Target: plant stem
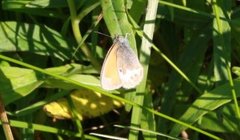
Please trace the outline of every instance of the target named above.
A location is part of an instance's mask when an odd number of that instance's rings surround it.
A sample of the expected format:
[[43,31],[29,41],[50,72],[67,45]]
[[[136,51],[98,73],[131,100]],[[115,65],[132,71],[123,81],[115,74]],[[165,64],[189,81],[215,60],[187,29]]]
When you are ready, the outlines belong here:
[[[73,33],[76,40],[79,45],[81,42],[82,38],[79,26],[80,20],[78,19],[77,12],[74,1],[72,0],[68,0],[69,10],[70,8],[71,21]],[[85,55],[90,61],[93,66],[98,70],[100,70],[100,66],[97,60],[93,56],[91,52],[86,45],[87,44],[83,44],[80,48]]]
[[13,136],[9,123],[7,115],[5,110],[4,107],[3,101],[1,97],[0,98],[0,117],[3,127],[3,131],[4,129],[5,136],[7,140],[14,140]]

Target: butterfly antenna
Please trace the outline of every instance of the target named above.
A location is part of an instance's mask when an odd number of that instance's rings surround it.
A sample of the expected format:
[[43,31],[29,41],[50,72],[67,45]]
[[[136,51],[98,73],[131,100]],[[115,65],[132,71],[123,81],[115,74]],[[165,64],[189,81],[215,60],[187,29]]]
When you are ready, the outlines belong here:
[[104,36],[112,38],[112,37],[106,34],[96,31],[94,31],[95,33],[100,34]]

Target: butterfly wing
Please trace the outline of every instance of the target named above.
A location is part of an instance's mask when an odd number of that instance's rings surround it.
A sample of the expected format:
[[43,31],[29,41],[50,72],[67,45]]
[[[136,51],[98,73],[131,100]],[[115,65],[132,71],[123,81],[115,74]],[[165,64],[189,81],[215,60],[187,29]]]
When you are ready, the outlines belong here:
[[119,46],[118,42],[115,42],[111,47],[106,56],[102,67],[100,78],[102,88],[106,90],[112,90],[120,88],[122,85],[122,83],[119,77],[118,71],[117,68],[117,51],[119,47]]
[[127,89],[133,88],[135,87],[142,81],[143,77],[143,68],[139,61],[137,56],[133,51],[129,44],[127,39],[122,37],[123,38],[119,38],[119,47],[117,51],[117,65],[119,77],[122,82],[122,86]]

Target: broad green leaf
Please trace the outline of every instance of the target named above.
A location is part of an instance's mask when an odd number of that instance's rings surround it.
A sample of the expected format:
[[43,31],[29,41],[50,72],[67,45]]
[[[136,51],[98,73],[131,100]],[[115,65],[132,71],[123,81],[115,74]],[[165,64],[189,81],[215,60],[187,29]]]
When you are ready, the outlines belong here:
[[22,98],[30,93],[41,85],[42,85],[43,81],[40,81],[38,80],[38,76],[35,72],[35,71],[29,69],[14,67],[0,67],[0,81],[1,89],[0,87],[1,96],[3,99],[5,105],[6,103],[6,105],[13,102],[18,99]]
[[[95,77],[95,76],[79,74],[71,74],[73,75],[65,76],[68,78],[75,81],[80,83],[83,84],[96,87],[97,88],[101,89],[99,78]],[[79,86],[60,80],[53,78],[49,78],[45,80],[44,85],[42,85],[43,87],[52,88],[58,88],[71,90],[74,89],[79,88]]]
[[[200,118],[209,112],[211,112],[227,103],[228,103],[232,100],[232,96],[231,92],[232,88],[229,84],[230,83],[226,83],[226,84],[219,86],[214,89],[210,91],[207,91],[193,102],[193,103],[187,110],[179,119],[180,120],[189,124],[193,124],[197,122]],[[178,136],[180,132],[186,129],[186,127],[175,124],[171,130],[170,134],[174,136]],[[238,98],[240,95],[240,80],[234,80],[234,89],[237,93]]]
[[[77,64],[71,63],[73,64],[68,64],[63,66],[48,68],[49,69],[45,69],[49,72],[56,74],[61,75],[80,83],[88,85],[95,86],[99,88],[101,88],[100,85],[99,78],[95,76],[89,75],[92,74],[98,74],[98,73],[93,67],[89,67]],[[79,87],[75,85],[62,80],[56,79],[52,77],[45,77],[43,87],[54,88],[66,89],[70,90],[78,88]]]
[[210,112],[205,115],[198,121],[198,126],[199,124],[201,128],[209,130],[216,132],[227,133],[237,133],[239,136],[240,132],[238,128],[238,123],[236,122],[240,121],[232,114],[234,114],[233,112],[235,111],[234,104],[230,103],[231,104],[226,104],[223,108],[218,110],[215,112]]
[[[79,86],[75,86],[64,81],[59,80],[51,77],[44,77],[36,74],[35,71],[29,69],[14,67],[1,66],[1,74],[0,76],[2,77],[0,81],[2,86],[1,89],[2,97],[6,105],[29,94],[34,90],[39,87],[55,88],[68,89],[75,89]],[[84,75],[76,74],[83,72],[83,73],[87,71],[89,73],[91,68],[93,73],[96,72],[91,67],[90,69],[86,67],[80,65],[74,64],[70,64],[64,66],[52,68],[48,68],[47,71],[60,75],[63,75],[69,78],[79,82],[100,88],[100,86],[99,79],[93,76],[89,75]]]
[[0,52],[13,52],[17,51],[20,52],[25,52],[27,51],[43,55],[53,56],[58,58],[61,60],[71,59],[71,52],[73,52],[73,48],[71,42],[66,41],[67,39],[57,32],[43,25],[43,26],[32,24],[23,23],[11,22],[0,22]]

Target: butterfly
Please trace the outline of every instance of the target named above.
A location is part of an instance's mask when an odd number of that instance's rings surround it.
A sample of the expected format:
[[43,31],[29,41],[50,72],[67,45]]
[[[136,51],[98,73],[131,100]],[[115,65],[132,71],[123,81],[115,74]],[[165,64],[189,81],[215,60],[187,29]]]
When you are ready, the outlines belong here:
[[100,79],[101,83],[101,87],[106,90],[114,90],[122,87],[126,89],[130,89],[135,87],[142,81],[143,77],[143,68],[141,64],[138,59],[137,55],[134,52],[130,46],[128,41],[126,37],[120,36],[116,36],[113,42],[113,44],[109,50],[106,56],[101,70]]

